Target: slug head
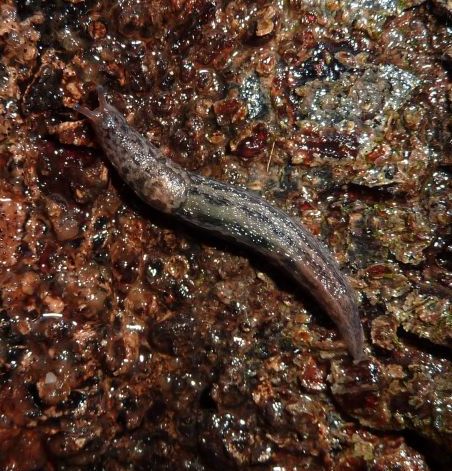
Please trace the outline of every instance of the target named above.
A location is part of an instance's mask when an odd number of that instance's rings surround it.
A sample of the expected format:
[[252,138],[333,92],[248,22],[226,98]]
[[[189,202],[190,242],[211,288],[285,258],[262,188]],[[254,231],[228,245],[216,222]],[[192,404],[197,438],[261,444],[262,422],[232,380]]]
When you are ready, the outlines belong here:
[[190,183],[190,178],[186,171],[174,162],[164,157],[156,147],[129,125],[121,113],[114,107],[107,103],[102,86],[97,87],[99,106],[93,110],[78,105],[73,108],[88,118],[97,136],[97,142],[124,181],[131,187],[140,198],[151,206],[163,212],[170,213],[179,208],[186,198],[187,189]]
[[92,110],[84,106],[81,106],[77,104],[73,107],[76,111],[88,118],[97,134],[105,134],[107,135],[112,131],[120,129],[127,125],[125,120],[121,113],[113,106],[107,102],[104,90],[102,86],[98,85],[96,88],[98,96],[99,105],[96,109]]

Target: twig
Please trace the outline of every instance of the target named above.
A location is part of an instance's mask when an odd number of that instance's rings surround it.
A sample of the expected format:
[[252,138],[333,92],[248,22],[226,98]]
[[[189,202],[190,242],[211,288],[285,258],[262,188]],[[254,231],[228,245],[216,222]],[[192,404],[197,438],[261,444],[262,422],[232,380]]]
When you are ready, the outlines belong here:
[[275,145],[275,141],[273,141],[273,142],[269,158],[267,164],[267,174],[269,171],[269,169],[272,158]]

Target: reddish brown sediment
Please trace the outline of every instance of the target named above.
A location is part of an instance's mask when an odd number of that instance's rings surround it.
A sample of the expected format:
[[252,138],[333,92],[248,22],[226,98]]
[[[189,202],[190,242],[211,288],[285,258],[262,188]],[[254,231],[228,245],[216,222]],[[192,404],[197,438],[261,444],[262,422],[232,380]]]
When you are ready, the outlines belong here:
[[[163,0],[20,2],[5,0],[0,9],[0,469],[256,469],[359,470],[363,469],[450,470],[451,428],[450,217],[450,39],[444,2],[354,2]],[[336,328],[313,302],[259,258],[182,225],[141,203],[107,163],[90,127],[71,109],[77,102],[90,109],[97,105],[96,84],[104,84],[110,103],[168,159],[197,174],[254,191],[304,225],[330,248],[357,294],[369,351],[366,360],[354,365]]]

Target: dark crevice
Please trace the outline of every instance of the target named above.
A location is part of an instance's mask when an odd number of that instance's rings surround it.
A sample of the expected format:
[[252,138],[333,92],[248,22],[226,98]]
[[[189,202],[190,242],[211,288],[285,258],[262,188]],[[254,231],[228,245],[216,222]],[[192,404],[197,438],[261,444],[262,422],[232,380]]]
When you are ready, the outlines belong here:
[[400,339],[402,339],[405,344],[414,349],[422,351],[432,356],[437,359],[447,360],[452,363],[452,349],[446,346],[436,344],[428,339],[419,336],[410,332],[408,332],[402,327],[397,328],[397,334]]
[[411,430],[404,430],[401,434],[408,445],[420,453],[424,458],[432,471],[448,471],[452,469],[452,452],[446,453],[444,447],[442,447],[429,438],[420,435]]

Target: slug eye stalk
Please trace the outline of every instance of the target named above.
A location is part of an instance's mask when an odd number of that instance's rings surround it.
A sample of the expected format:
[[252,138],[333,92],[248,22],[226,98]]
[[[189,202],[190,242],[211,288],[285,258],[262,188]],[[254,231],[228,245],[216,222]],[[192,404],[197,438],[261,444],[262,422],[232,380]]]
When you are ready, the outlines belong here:
[[91,110],[87,107],[76,104],[74,105],[73,109],[84,116],[93,121],[101,119],[102,114],[106,111],[107,107],[109,106],[106,99],[104,88],[99,84],[96,89],[98,96],[99,106],[95,110]]

